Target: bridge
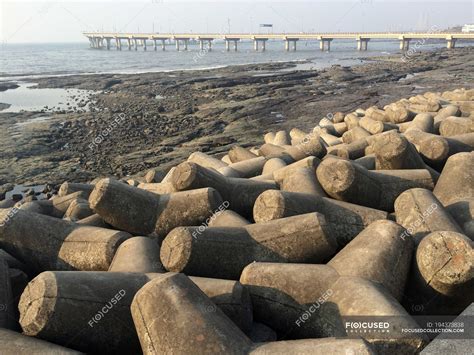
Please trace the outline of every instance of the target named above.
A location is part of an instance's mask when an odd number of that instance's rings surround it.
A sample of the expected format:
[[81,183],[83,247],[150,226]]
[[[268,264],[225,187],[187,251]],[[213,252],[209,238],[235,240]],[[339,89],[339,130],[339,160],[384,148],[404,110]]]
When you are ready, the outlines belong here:
[[457,40],[474,40],[474,33],[456,32],[442,32],[434,31],[430,32],[401,32],[395,33],[387,32],[315,33],[283,33],[261,34],[242,33],[228,34],[206,33],[126,33],[102,32],[84,32],[83,34],[89,39],[91,48],[101,49],[105,48],[110,50],[113,43],[118,51],[122,49],[122,41],[126,42],[129,51],[133,48],[137,50],[139,45],[147,51],[147,43],[152,42],[154,51],[158,49],[158,43],[161,42],[161,49],[165,51],[167,42],[174,42],[177,50],[181,48],[187,51],[189,41],[194,40],[199,42],[201,50],[212,51],[212,41],[217,40],[225,40],[225,47],[228,52],[232,43],[234,51],[237,51],[238,42],[244,40],[253,41],[255,51],[265,51],[267,40],[280,40],[285,42],[285,51],[296,50],[296,43],[301,40],[319,40],[321,51],[329,51],[331,42],[336,39],[355,39],[358,51],[367,51],[368,43],[371,39],[391,39],[400,41],[400,50],[409,51],[410,41],[434,39],[446,40],[448,50],[454,48]]

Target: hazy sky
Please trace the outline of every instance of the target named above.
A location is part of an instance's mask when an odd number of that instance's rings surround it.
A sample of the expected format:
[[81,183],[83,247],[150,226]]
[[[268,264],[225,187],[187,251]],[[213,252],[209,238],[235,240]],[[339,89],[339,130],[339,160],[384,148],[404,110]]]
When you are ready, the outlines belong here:
[[434,27],[438,29],[474,22],[474,8],[472,0],[458,1],[403,1],[364,0],[342,1],[255,1],[142,0],[121,2],[117,1],[24,1],[20,0],[10,1],[1,0],[0,10],[1,16],[0,40],[4,43],[33,42],[75,42],[87,40],[82,36],[82,31],[92,31],[99,30],[129,32],[228,32],[264,32],[268,29],[260,29],[258,24],[273,23],[275,32],[342,31],[367,31],[426,30]]

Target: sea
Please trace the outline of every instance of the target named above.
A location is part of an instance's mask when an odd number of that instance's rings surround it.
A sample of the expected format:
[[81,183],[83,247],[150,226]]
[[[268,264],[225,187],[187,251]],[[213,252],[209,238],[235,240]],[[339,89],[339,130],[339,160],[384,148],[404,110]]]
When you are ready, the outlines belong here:
[[[142,47],[129,51],[122,42],[122,51],[117,51],[113,46],[111,50],[90,48],[88,42],[70,43],[2,44],[0,48],[0,80],[19,80],[41,76],[81,74],[117,73],[121,74],[217,68],[233,65],[310,60],[312,64],[307,68],[320,69],[334,64],[349,65],[360,63],[364,58],[399,53],[399,42],[395,40],[370,40],[367,51],[360,52],[356,50],[356,40],[332,40],[330,52],[320,52],[319,41],[298,41],[296,52],[284,50],[284,42],[279,40],[267,41],[266,52],[255,52],[251,41],[238,43],[238,52],[230,51],[226,53],[224,42],[214,41],[211,51],[200,51],[198,43],[191,43],[186,51],[177,52],[173,44],[168,44],[164,52],[160,48],[155,52],[149,41],[146,52]],[[413,40],[410,44],[413,53],[445,47],[447,43],[443,40],[417,41]],[[458,41],[457,46],[469,45],[469,42]]]

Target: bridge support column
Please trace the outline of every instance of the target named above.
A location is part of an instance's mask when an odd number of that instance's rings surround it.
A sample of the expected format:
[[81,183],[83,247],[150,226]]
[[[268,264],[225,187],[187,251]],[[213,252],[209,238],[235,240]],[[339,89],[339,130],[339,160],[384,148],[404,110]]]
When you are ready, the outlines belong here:
[[201,52],[204,51],[204,42],[203,40],[199,40],[199,47]]
[[186,38],[184,41],[184,50],[187,51],[188,49],[188,41]]
[[230,41],[226,39],[225,42],[225,48],[228,53],[230,50]]
[[153,45],[154,51],[157,51],[157,40],[155,39],[153,39]]
[[130,51],[132,46],[132,42],[130,38],[127,38],[128,50]]
[[212,51],[212,40],[208,40],[208,50],[209,52]]
[[146,39],[142,39],[143,50],[146,51],[147,50],[147,46]]
[[116,50],[120,50],[122,49],[121,46],[121,40],[120,38],[116,38]]
[[180,51],[180,42],[177,38],[175,41],[176,46],[176,50],[179,51]]
[[454,49],[455,47],[456,39],[452,38],[448,38],[447,41],[447,48],[450,49]]
[[408,51],[409,49],[410,39],[405,38],[400,40],[400,50],[404,51]]
[[162,39],[161,42],[162,42],[161,47],[162,47],[162,51],[165,51],[166,49],[165,39]]
[[357,40],[357,50],[360,51],[367,51],[369,39],[366,39],[360,38],[358,39]]
[[320,47],[321,51],[326,51],[324,50],[330,51],[330,44],[332,40],[333,39],[321,39],[320,42]]
[[238,45],[237,44],[238,40],[234,40],[233,43],[234,41],[234,50],[236,53],[238,49],[237,48]]
[[134,48],[136,52],[138,49],[138,40],[134,38],[133,40],[134,42]]
[[106,38],[106,42],[107,50],[111,50],[110,49],[111,38]]

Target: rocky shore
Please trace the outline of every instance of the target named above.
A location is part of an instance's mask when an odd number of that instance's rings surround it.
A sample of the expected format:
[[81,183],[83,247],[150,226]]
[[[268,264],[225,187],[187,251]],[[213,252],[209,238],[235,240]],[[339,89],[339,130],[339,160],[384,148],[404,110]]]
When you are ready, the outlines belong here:
[[88,113],[67,112],[52,115],[51,119],[17,125],[45,115],[40,113],[0,113],[0,184],[4,190],[10,188],[9,183],[38,184],[58,184],[66,180],[87,181],[99,176],[112,176],[121,177],[143,173],[146,169],[158,167],[164,171],[184,160],[191,152],[200,151],[211,154],[225,152],[234,144],[249,147],[258,143],[266,131],[296,127],[309,130],[323,118],[336,112],[347,113],[359,107],[366,108],[375,105],[382,107],[388,103],[423,92],[451,90],[459,87],[474,88],[474,47],[415,54],[404,62],[399,55],[377,58],[363,64],[351,67],[334,66],[323,70],[298,70],[297,63],[278,63],[230,67],[212,70],[126,75],[89,75],[57,77],[38,79],[39,88],[78,88],[99,91]]

